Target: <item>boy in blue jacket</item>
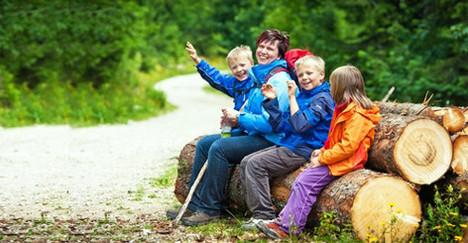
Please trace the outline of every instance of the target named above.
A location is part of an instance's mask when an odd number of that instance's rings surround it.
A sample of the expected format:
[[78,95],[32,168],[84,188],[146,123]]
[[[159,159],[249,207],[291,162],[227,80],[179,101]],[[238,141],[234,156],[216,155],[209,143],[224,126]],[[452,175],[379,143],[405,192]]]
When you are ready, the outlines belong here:
[[232,75],[222,73],[217,69],[213,67],[204,60],[201,59],[197,54],[196,50],[190,42],[186,42],[186,50],[196,64],[197,70],[203,79],[207,81],[212,87],[224,93],[229,96],[234,98],[234,109],[239,111],[247,99],[249,91],[255,86],[253,78],[249,74],[249,70],[254,64],[251,48],[243,45],[236,47],[229,52],[226,59],[228,64],[228,66],[232,73]]
[[274,88],[269,85],[262,86],[262,93],[268,99],[263,102],[263,106],[269,114],[269,121],[275,132],[285,132],[285,137],[281,139],[278,146],[273,146],[249,155],[242,160],[240,170],[242,183],[246,193],[246,202],[249,209],[253,214],[252,218],[243,225],[243,229],[254,229],[257,222],[261,220],[273,220],[276,216],[271,199],[269,182],[272,178],[288,174],[308,162],[313,151],[321,148],[326,140],[334,108],[334,102],[331,96],[329,83],[324,82],[325,63],[319,56],[306,56],[299,59],[295,64],[300,86],[300,91],[296,99],[296,91],[297,87],[294,81],[288,81],[288,94],[290,105],[289,111],[281,112]]

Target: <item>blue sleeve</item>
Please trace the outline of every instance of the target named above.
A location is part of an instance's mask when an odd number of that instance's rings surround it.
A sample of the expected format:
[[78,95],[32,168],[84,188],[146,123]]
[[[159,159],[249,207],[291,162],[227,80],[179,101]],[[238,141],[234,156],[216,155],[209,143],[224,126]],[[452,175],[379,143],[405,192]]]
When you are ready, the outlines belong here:
[[312,102],[303,110],[299,110],[293,115],[288,119],[293,129],[297,133],[302,133],[307,131],[315,126],[328,115],[333,112],[333,107],[330,106],[325,98],[318,98]]
[[231,75],[221,73],[218,69],[215,68],[210,65],[203,59],[197,66],[197,70],[203,79],[207,81],[212,87],[234,98],[234,85],[236,81],[235,77]]
[[[239,122],[240,126],[248,131],[252,131],[254,130],[264,134],[273,132],[272,126],[269,122],[270,115],[268,113],[263,107],[261,103],[264,99],[260,92],[260,97],[258,97],[260,104],[261,114],[257,114],[245,112],[240,113],[239,118]],[[288,109],[289,105],[289,101],[287,95],[287,82],[290,78],[289,74],[285,72],[281,72],[276,74],[268,81],[276,90],[277,94],[277,98],[279,105],[279,109],[283,112]]]
[[279,108],[279,103],[277,99],[276,98],[272,100],[266,100],[263,102],[263,106],[270,116],[269,117],[269,121],[272,127],[275,132],[283,132],[291,130],[289,125],[288,123],[289,113],[287,112],[282,112]]

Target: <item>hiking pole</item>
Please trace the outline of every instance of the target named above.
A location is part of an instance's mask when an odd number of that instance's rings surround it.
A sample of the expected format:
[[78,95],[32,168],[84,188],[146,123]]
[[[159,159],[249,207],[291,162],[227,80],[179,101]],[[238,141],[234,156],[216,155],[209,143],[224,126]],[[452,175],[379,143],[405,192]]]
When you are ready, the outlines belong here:
[[194,192],[204,174],[208,165],[208,161],[206,161],[201,169],[198,174],[196,179],[191,187],[189,192],[182,207],[181,208],[177,216],[174,221],[176,225],[178,223],[182,217],[182,216],[185,212],[192,198]]

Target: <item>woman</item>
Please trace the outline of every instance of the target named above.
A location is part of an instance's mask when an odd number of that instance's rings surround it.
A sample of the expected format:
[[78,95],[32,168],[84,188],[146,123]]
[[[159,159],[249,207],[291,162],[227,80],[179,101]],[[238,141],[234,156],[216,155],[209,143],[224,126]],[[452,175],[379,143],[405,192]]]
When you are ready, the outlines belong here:
[[[288,110],[287,81],[291,79],[288,73],[282,70],[288,66],[283,58],[289,46],[289,37],[278,30],[271,29],[261,33],[256,42],[256,56],[258,63],[250,70],[250,74],[254,76],[257,87],[250,91],[246,102],[240,112],[233,109],[224,109],[224,116],[230,118],[233,125],[238,127],[242,133],[224,139],[218,134],[205,136],[197,143],[191,177],[189,185],[192,185],[201,168],[206,161],[208,165],[204,176],[196,190],[185,214],[182,219],[183,224],[192,226],[203,224],[220,217],[224,211],[227,195],[226,188],[229,180],[231,168],[240,163],[244,156],[278,143],[282,135],[274,132],[268,121],[269,116],[262,106],[264,98],[260,89],[261,85],[268,82],[278,91],[278,98],[281,110]],[[175,218],[176,210],[167,211],[168,218]]]

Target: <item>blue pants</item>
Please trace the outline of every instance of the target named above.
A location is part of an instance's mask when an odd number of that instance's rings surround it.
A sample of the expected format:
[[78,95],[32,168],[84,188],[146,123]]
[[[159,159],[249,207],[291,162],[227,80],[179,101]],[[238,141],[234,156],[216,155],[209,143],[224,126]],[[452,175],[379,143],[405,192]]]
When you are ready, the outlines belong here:
[[189,184],[191,187],[206,160],[208,163],[208,167],[193,196],[188,208],[193,211],[199,211],[211,215],[220,215],[223,211],[226,205],[227,193],[226,189],[229,182],[231,168],[240,163],[244,156],[273,145],[273,144],[261,136],[251,136],[243,135],[223,138],[218,134],[210,135],[204,137],[196,144],[196,148],[191,177]]

